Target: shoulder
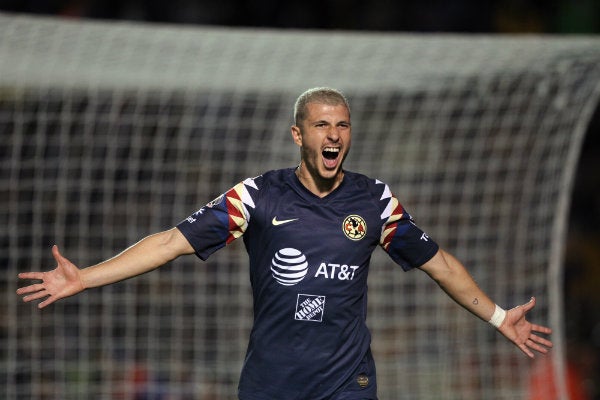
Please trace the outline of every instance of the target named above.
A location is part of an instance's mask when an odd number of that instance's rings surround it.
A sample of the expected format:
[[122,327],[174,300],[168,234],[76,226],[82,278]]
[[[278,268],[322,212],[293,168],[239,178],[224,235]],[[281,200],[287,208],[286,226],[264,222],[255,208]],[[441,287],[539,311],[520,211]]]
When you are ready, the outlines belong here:
[[371,204],[379,210],[381,219],[386,221],[390,215],[394,213],[401,213],[403,209],[387,184],[381,180],[369,177],[365,175],[351,172],[345,174],[349,178],[348,182],[352,188],[351,190],[358,196],[368,200]]
[[274,193],[283,192],[290,179],[289,177],[293,174],[293,168],[286,168],[288,169],[271,170],[255,177],[247,178],[241,182],[238,183],[231,191],[238,194],[242,200],[247,199],[254,207],[254,203],[265,197],[271,197]]
[[350,171],[344,171],[345,176],[348,180],[348,183],[353,187],[360,190],[365,190],[375,195],[380,196],[386,192],[389,192],[389,188],[387,184],[380,180],[363,174]]
[[273,186],[277,186],[285,184],[290,178],[293,174],[294,168],[285,168],[283,169],[271,170],[267,171],[260,175],[252,178],[248,178],[243,182],[245,185],[252,186],[256,187],[256,189],[260,189]]
[[280,182],[285,180],[289,178],[294,172],[294,168],[284,168],[280,169],[270,170],[260,175],[264,180],[268,182]]

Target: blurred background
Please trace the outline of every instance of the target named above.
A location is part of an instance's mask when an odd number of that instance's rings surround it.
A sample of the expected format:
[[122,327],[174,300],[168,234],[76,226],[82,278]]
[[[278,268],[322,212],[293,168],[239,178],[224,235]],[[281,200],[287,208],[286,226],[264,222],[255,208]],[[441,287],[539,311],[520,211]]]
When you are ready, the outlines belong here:
[[1,0],[0,7],[6,11],[27,12],[42,14],[56,14],[73,17],[134,20],[142,21],[233,26],[400,31],[433,32],[522,33],[598,33],[600,22],[600,3],[596,0],[497,0],[493,1],[457,0],[450,2],[440,0],[406,1],[378,0],[365,1],[351,0],[291,0],[283,2],[264,0],[144,0]]
[[[401,1],[383,0],[360,1],[354,0],[292,0],[284,2],[261,0],[206,0],[202,1],[182,0],[161,1],[155,0],[58,1],[38,0],[0,0],[0,10],[5,11],[64,16],[70,18],[112,19],[166,23],[253,27],[293,28],[300,29],[423,32],[449,32],[460,33],[597,35],[600,31],[600,0],[509,0],[483,1],[455,0],[451,2],[438,0]],[[597,109],[588,130],[582,150],[573,191],[564,278],[566,324],[568,345],[568,355],[591,399],[600,399],[600,366],[598,354],[600,350],[600,110]]]

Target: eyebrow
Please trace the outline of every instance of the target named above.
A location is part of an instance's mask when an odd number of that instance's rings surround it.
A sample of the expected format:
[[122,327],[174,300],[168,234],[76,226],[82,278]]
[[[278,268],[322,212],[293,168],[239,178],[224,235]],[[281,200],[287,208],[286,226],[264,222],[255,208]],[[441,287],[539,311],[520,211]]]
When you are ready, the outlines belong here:
[[[330,122],[326,120],[317,120],[309,123],[315,125],[324,123],[326,124],[330,124]],[[334,125],[346,124],[344,125],[351,125],[351,122],[347,120],[343,120],[338,122]]]

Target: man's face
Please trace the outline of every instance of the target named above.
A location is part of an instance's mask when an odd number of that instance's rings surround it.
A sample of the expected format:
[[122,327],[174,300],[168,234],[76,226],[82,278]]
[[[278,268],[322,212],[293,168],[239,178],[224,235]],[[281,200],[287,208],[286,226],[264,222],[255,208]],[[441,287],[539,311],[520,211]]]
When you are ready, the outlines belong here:
[[299,122],[300,126],[292,126],[292,133],[295,143],[301,147],[302,162],[314,180],[331,180],[337,178],[342,170],[342,164],[351,146],[351,126],[349,110],[342,104],[334,106],[320,103],[308,103],[307,108],[307,116],[304,121]]

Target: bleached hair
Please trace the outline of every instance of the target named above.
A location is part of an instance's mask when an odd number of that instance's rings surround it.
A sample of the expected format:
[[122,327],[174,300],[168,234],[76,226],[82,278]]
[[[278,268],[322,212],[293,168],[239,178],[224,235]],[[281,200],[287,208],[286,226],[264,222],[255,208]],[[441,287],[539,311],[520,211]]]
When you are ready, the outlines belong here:
[[310,103],[317,103],[336,106],[339,105],[344,105],[350,114],[350,109],[348,101],[342,92],[333,88],[325,87],[316,87],[308,90],[301,94],[296,101],[294,107],[294,122],[297,126],[303,122],[307,116],[307,105]]

